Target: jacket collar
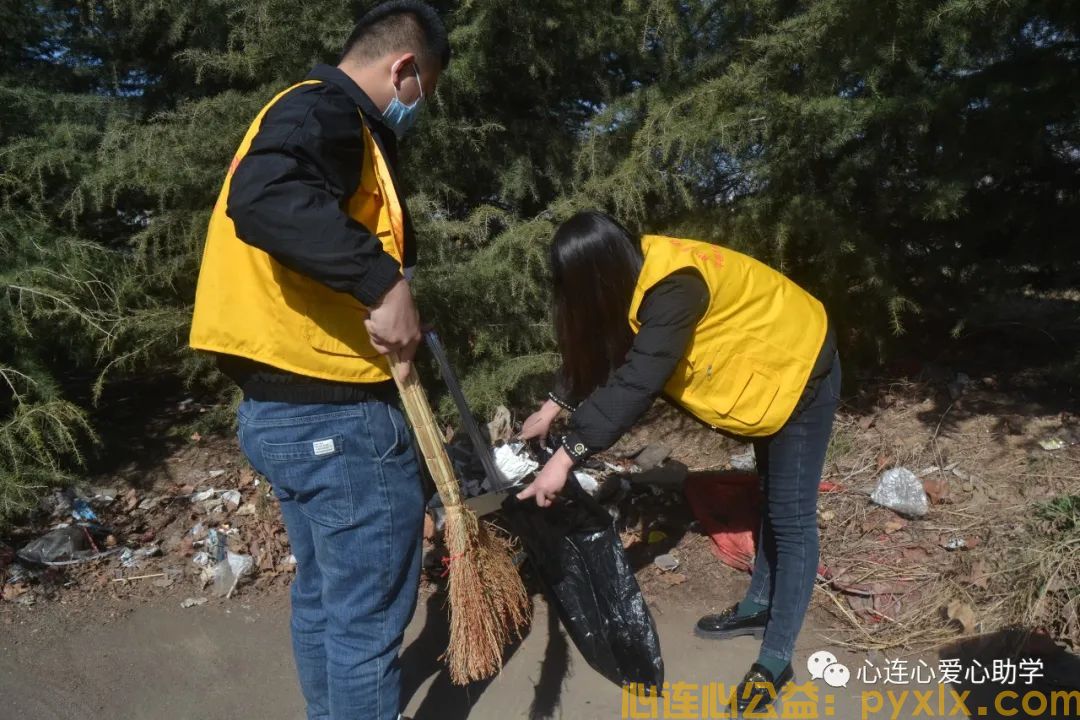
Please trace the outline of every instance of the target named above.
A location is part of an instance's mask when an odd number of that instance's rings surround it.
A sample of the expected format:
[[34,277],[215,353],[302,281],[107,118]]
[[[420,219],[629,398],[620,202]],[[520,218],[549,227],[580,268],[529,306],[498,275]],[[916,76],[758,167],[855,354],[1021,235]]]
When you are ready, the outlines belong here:
[[384,124],[382,113],[366,93],[340,68],[326,64],[319,64],[312,69],[306,79],[317,80],[333,84],[344,92],[357,106],[363,115],[365,123],[376,136],[385,152],[388,151],[390,163],[396,163],[397,147],[397,139],[393,132]]
[[396,169],[398,157],[398,147],[396,135],[384,124],[382,113],[364,91],[341,69],[327,64],[319,64],[312,69],[306,79],[317,80],[331,84],[343,91],[357,105],[365,124],[371,132],[387,163],[391,178],[397,193],[403,216],[405,241],[404,246],[403,267],[410,268],[416,264],[415,232],[405,199],[401,192]]

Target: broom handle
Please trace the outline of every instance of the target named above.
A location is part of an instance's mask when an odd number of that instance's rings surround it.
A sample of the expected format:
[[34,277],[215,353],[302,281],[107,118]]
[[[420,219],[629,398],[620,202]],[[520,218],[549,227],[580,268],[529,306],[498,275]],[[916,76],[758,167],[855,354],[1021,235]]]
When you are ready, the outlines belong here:
[[468,434],[486,475],[491,491],[498,491],[509,487],[514,484],[508,481],[497,468],[490,446],[484,439],[475,417],[471,411],[449,359],[438,335],[433,329],[424,333],[424,337],[446,385],[455,403],[463,426]]
[[415,365],[403,380],[404,372],[409,370],[409,363],[402,361],[396,351],[388,355],[395,382],[398,388],[406,415],[414,430],[419,447],[445,507],[449,508],[461,505],[460,488],[450,460],[446,452],[444,441],[426,395],[419,380]]

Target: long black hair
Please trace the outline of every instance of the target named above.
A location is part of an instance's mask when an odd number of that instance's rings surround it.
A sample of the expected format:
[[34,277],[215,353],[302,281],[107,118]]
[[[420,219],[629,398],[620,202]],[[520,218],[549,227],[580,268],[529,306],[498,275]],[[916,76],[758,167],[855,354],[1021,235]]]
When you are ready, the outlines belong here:
[[563,362],[563,374],[566,387],[575,398],[583,398],[606,381],[611,372],[624,361],[634,338],[627,319],[634,290],[643,262],[639,239],[609,215],[594,209],[574,214],[555,231],[550,258],[555,304],[555,332]]

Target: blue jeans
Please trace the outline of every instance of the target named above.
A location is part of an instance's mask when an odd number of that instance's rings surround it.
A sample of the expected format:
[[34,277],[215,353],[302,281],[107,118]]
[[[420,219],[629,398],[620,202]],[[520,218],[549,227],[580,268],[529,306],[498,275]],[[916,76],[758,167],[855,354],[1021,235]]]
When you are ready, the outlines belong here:
[[818,568],[819,542],[816,511],[818,490],[841,388],[841,367],[837,356],[829,375],[822,382],[813,401],[793,418],[775,435],[755,442],[754,446],[765,502],[752,579],[747,598],[770,608],[760,654],[789,662],[809,604]]
[[415,609],[419,580],[424,503],[418,461],[405,420],[398,409],[381,401],[339,405],[306,405],[245,399],[239,409],[240,446],[254,468],[268,479],[278,500],[297,567],[291,589],[292,609],[291,627],[294,655],[309,720],[392,720],[398,717],[401,703],[399,653],[404,631]]

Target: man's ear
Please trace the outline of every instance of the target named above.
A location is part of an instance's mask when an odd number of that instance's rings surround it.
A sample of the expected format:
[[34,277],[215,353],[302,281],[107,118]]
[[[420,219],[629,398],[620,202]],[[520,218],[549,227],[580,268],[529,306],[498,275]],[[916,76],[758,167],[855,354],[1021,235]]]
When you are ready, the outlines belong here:
[[414,76],[414,72],[413,68],[417,63],[415,54],[411,52],[406,52],[397,57],[391,64],[392,73],[391,80],[395,88],[400,90],[402,82],[405,78]]

